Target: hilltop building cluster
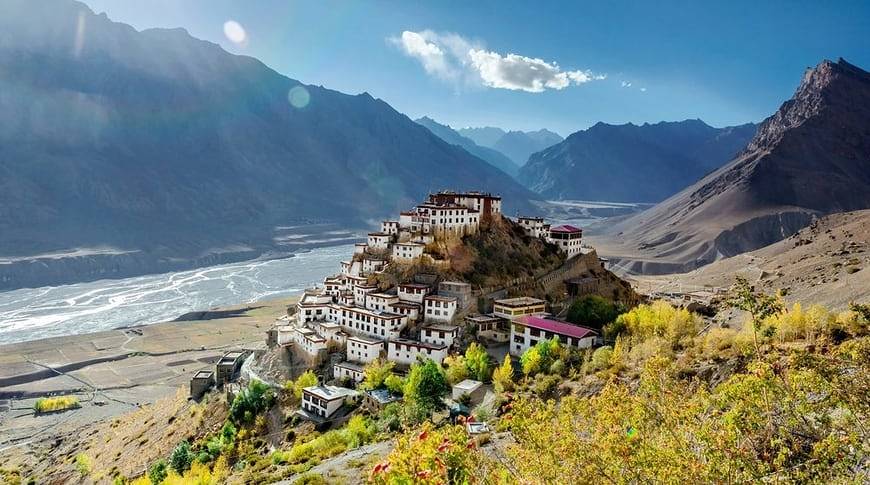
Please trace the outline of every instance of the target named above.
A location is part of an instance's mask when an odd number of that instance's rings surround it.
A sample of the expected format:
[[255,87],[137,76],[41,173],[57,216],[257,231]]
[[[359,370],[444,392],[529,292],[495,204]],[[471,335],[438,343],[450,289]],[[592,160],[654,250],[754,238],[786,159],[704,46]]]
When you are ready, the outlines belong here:
[[[273,346],[290,346],[313,362],[322,362],[328,354],[344,353],[344,360],[331,364],[333,378],[361,382],[364,378],[364,365],[384,358],[403,368],[424,357],[441,364],[464,332],[458,321],[475,328],[477,337],[503,343],[510,342],[510,354],[518,355],[541,339],[557,336],[567,345],[581,348],[590,347],[600,339],[596,331],[553,320],[546,312],[546,301],[526,297],[496,300],[491,314],[468,314],[475,302],[471,285],[461,281],[440,281],[436,275],[416,275],[413,280],[385,289],[373,282],[392,262],[409,263],[428,257],[427,246],[446,239],[474,234],[480,231],[482,221],[501,216],[502,201],[499,196],[481,192],[458,192],[446,191],[429,195],[425,202],[399,214],[398,220],[382,221],[380,231],[367,234],[366,242],[356,243],[351,259],[340,262],[340,272],[324,279],[323,286],[306,290],[287,319],[281,321],[269,331],[268,343]],[[581,230],[570,226],[549,227],[541,218],[520,218],[519,222],[529,235],[553,242],[570,258],[580,253]],[[303,406],[307,413],[319,419],[328,419],[336,410],[334,402],[351,394],[333,386],[316,386],[304,391]]]

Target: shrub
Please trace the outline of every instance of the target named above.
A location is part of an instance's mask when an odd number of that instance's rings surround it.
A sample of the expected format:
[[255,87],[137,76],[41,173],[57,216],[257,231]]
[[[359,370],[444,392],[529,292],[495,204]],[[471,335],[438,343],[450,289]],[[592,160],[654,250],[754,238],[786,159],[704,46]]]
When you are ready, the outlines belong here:
[[393,371],[395,363],[381,359],[378,359],[366,365],[364,369],[364,379],[360,386],[361,389],[368,390],[378,389],[384,387],[387,378],[393,375]]
[[291,380],[284,385],[285,389],[291,391],[296,399],[301,399],[302,395],[302,390],[307,387],[316,386],[318,383],[318,379],[316,375],[313,371],[309,369],[298,377],[295,382]]
[[90,457],[85,454],[81,453],[75,456],[75,463],[76,469],[80,475],[86,476],[91,473],[92,465],[92,461]]
[[688,344],[688,340],[696,335],[700,327],[700,321],[697,316],[685,309],[678,309],[664,301],[656,301],[649,305],[641,304],[630,311],[621,315],[617,319],[617,326],[624,326],[625,330],[638,342],[654,337],[661,337],[670,342],[672,346]]
[[501,366],[494,370],[492,378],[496,392],[504,392],[512,390],[514,386],[513,377],[514,372],[510,356],[506,354],[504,361]]
[[594,371],[598,371],[606,369],[610,367],[613,353],[613,348],[610,346],[602,346],[594,351],[591,358],[591,369]]
[[193,456],[190,445],[187,441],[183,441],[177,445],[170,456],[170,465],[175,472],[182,474],[190,468],[193,460]]
[[392,374],[385,379],[384,384],[389,391],[395,394],[401,395],[403,393],[404,383],[404,379],[396,375]]
[[168,467],[166,461],[161,459],[156,462],[149,468],[148,477],[152,485],[159,485],[165,480],[168,475]]
[[464,356],[460,355],[450,355],[443,360],[447,367],[445,374],[447,378],[448,383],[455,384],[468,378],[469,373]]
[[266,410],[271,407],[274,401],[274,394],[270,386],[258,380],[252,380],[249,384],[247,388],[243,389],[235,398],[230,408],[230,416],[235,423],[251,423],[257,414]]
[[34,405],[34,409],[37,413],[41,413],[59,411],[76,408],[80,408],[79,398],[72,396],[60,396],[56,397],[42,398],[37,399]]

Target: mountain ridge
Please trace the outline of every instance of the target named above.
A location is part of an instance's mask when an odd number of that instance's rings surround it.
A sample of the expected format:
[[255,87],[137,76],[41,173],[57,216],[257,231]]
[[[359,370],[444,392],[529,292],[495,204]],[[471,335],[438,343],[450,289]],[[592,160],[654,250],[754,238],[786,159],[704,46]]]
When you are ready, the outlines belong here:
[[627,272],[664,273],[688,271],[717,260],[766,246],[789,236],[822,215],[870,208],[870,74],[840,58],[836,63],[826,60],[806,72],[794,95],[761,124],[757,133],[736,158],[699,181],[650,209],[612,225],[596,240]]
[[479,145],[469,138],[462,136],[454,129],[448,125],[442,124],[427,116],[415,119],[415,122],[424,126],[431,131],[437,136],[447,142],[454,145],[460,146],[471,154],[485,161],[495,167],[512,176],[515,176],[519,168],[511,159],[497,150]]
[[714,128],[699,119],[673,122],[616,125],[599,122],[587,129],[573,133],[560,143],[532,155],[519,172],[518,179],[531,189],[550,199],[602,200],[624,202],[658,202],[677,192],[728,161],[748,142],[757,127],[751,123],[732,127]]

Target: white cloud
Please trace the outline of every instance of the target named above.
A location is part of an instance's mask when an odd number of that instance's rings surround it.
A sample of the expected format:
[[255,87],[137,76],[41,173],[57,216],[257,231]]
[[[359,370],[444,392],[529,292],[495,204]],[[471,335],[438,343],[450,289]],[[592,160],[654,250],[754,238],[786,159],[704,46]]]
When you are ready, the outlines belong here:
[[628,81],[621,81],[621,87],[626,88],[631,87],[632,85],[632,83]]
[[646,92],[647,90],[647,88],[643,87],[641,87],[640,90],[642,92]]
[[511,53],[504,55],[484,49],[479,43],[472,42],[455,33],[437,33],[427,30],[419,32],[404,31],[401,36],[388,39],[391,43],[400,47],[405,54],[420,61],[427,73],[444,80],[477,84],[493,88],[516,90],[537,93],[550,89],[560,90],[571,85],[579,85],[595,80],[605,79],[606,75],[595,74],[587,70],[563,71],[556,62],[548,62],[539,58],[533,58]]

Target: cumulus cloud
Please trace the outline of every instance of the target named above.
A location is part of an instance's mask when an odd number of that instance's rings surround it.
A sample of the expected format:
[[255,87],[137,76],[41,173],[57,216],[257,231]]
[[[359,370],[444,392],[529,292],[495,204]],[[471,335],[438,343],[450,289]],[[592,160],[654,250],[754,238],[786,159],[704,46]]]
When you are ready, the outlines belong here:
[[418,60],[429,74],[445,80],[480,84],[487,87],[538,93],[550,89],[560,90],[571,85],[576,85],[607,78],[602,74],[595,74],[588,70],[563,71],[557,63],[511,53],[504,55],[486,49],[478,43],[470,41],[457,34],[451,33],[437,33],[427,30],[419,32],[404,31],[401,36],[387,39],[400,48],[405,54]]

